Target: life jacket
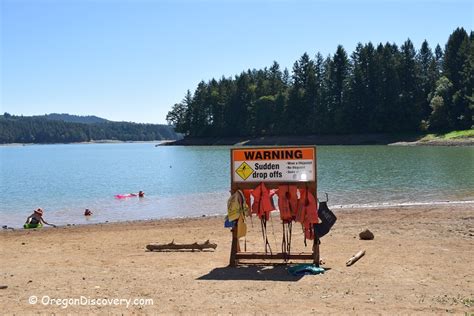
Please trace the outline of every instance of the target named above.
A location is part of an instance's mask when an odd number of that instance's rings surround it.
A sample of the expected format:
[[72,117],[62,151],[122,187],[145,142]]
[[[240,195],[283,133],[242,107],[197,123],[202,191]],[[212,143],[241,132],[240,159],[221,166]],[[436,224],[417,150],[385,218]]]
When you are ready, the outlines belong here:
[[267,221],[269,218],[269,214],[274,208],[272,204],[269,191],[264,184],[265,183],[261,183],[252,191],[252,195],[254,199],[252,206],[252,213],[256,214],[260,219],[265,218]]
[[[291,240],[292,224],[292,220],[294,219],[292,206],[292,202],[297,202],[296,186],[292,185],[279,185],[278,192],[278,201],[280,213],[280,217],[282,221],[282,230],[283,234],[282,241],[282,253],[289,255],[291,251]],[[296,205],[294,210],[296,214]],[[294,193],[293,197],[291,192],[295,192]],[[283,260],[287,261],[288,257]]]
[[237,220],[241,214],[244,216],[248,215],[249,209],[246,202],[245,203],[245,198],[242,192],[243,191],[237,190],[238,191],[234,192],[228,200],[227,204],[228,212],[228,220],[231,221]]
[[327,234],[330,230],[334,224],[336,222],[337,218],[333,212],[329,209],[327,205],[327,201],[322,201],[324,202],[319,202],[318,212],[318,216],[321,220],[321,222],[314,225],[314,230],[318,237],[319,238],[320,238]]
[[298,189],[296,185],[289,185],[288,188],[289,197],[289,201],[291,212],[292,218],[295,219],[297,214],[298,202]]
[[290,222],[292,219],[292,215],[290,201],[290,197],[289,186],[287,185],[280,185],[277,192],[278,198],[278,204],[280,213],[280,217],[283,222]]
[[[252,190],[248,189],[244,189],[243,192],[244,197],[245,199],[245,203],[246,203],[248,208],[250,209],[251,205],[251,194]],[[250,211],[248,215],[252,215],[250,213]]]
[[305,235],[305,239],[314,239],[314,224],[318,224],[318,220],[317,205],[316,200],[312,193],[306,188],[302,188],[304,189],[300,189],[300,194],[301,194],[298,205],[299,209],[298,210],[297,219],[303,226],[304,231]]

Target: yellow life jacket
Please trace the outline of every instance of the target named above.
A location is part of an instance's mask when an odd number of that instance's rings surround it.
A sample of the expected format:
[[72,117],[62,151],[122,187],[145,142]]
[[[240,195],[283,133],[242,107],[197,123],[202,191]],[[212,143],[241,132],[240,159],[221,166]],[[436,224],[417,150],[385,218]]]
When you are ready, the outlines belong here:
[[238,220],[237,227],[237,237],[240,238],[245,236],[247,232],[247,226],[245,222],[245,216],[249,216],[249,208],[245,200],[245,197],[242,191],[238,190],[229,198],[227,205],[228,205],[228,220],[233,221]]
[[237,232],[237,238],[240,238],[246,236],[247,230],[247,226],[245,222],[245,218],[243,214],[240,214],[239,219],[238,217]]
[[233,221],[238,219],[240,214],[247,216],[249,212],[249,208],[248,207],[246,202],[245,204],[245,198],[242,192],[243,191],[238,190],[233,194],[232,194],[227,203],[228,213],[228,219],[229,221]]

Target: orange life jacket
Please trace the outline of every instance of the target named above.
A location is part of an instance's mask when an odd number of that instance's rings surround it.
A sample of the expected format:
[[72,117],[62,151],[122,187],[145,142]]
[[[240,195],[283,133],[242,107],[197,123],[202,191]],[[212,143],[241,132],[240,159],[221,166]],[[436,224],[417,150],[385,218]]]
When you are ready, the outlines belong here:
[[271,201],[270,197],[270,193],[264,184],[265,183],[261,183],[252,191],[252,195],[254,199],[252,206],[252,213],[255,213],[260,219],[265,218],[267,221],[269,218],[269,214],[274,208]]
[[297,194],[298,189],[296,185],[291,185],[287,186],[290,188],[288,189],[289,195],[289,202],[291,210],[292,218],[295,219],[297,214],[298,204],[298,192]]
[[278,198],[278,204],[280,213],[280,217],[283,222],[288,222],[292,220],[291,208],[289,198],[290,194],[289,193],[289,186],[287,185],[280,185],[277,192]]
[[245,202],[250,209],[251,206],[251,198],[250,198],[252,190],[248,189],[244,189],[246,190],[243,190],[243,193],[245,198]]
[[313,228],[314,224],[318,223],[317,205],[316,200],[312,193],[306,188],[300,190],[300,194],[301,194],[298,205],[299,207],[297,216],[297,220],[303,225],[304,230],[306,239],[314,239],[314,232]]

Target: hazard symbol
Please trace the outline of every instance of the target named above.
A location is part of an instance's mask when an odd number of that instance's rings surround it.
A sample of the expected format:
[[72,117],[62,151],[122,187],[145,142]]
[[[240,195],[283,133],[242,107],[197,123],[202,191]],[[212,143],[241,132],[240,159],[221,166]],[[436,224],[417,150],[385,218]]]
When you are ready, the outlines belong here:
[[236,173],[244,180],[245,180],[255,171],[245,162],[244,162],[236,169]]

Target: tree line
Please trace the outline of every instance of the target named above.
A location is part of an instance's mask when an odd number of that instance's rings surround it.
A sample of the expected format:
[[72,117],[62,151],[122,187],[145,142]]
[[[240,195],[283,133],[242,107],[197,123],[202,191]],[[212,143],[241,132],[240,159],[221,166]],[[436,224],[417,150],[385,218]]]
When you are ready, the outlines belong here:
[[225,136],[301,135],[310,134],[388,133],[430,131],[437,132],[472,128],[474,108],[473,86],[474,52],[474,32],[468,33],[462,28],[457,28],[449,37],[444,50],[438,44],[433,51],[426,40],[417,51],[409,38],[399,47],[393,43],[379,44],[375,46],[371,43],[357,45],[350,57],[340,44],[334,54],[325,58],[318,52],[312,59],[306,52],[294,63],[291,74],[286,67],[283,71],[275,60],[269,68],[248,70],[234,77],[215,79],[200,82],[193,93],[188,90],[183,100],[172,107],[166,118],[176,131],[192,137]]
[[58,120],[47,119],[46,117],[32,117],[16,116],[6,113],[0,116],[0,143],[59,143],[86,142],[94,140],[144,141],[149,141],[167,139],[179,139],[180,136],[174,132],[173,128],[167,125],[147,124],[141,124],[125,122],[116,122],[108,121],[101,123],[77,123]]

